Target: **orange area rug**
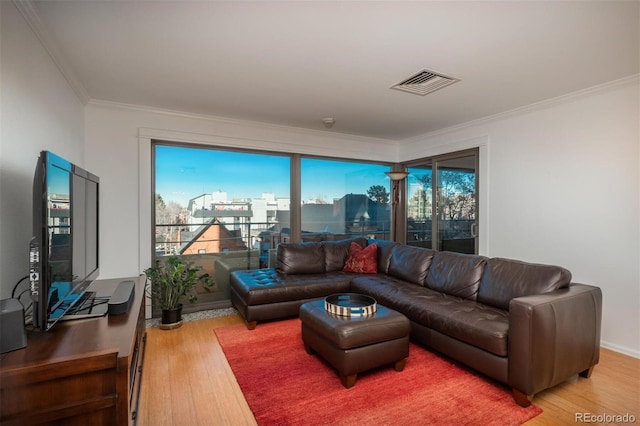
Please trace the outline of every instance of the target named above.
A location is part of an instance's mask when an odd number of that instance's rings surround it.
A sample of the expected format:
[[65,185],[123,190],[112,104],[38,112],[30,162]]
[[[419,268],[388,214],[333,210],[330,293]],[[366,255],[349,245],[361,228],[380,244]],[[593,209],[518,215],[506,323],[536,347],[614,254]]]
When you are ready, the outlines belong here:
[[355,386],[349,389],[343,387],[335,370],[316,355],[309,355],[305,352],[301,337],[301,321],[297,319],[259,324],[255,330],[249,331],[242,325],[219,328],[215,332],[246,399],[259,425],[343,425],[364,424],[387,425],[519,425],[541,413],[541,409],[533,404],[527,408],[522,408],[515,403],[508,389],[494,383],[416,345],[411,344],[409,357],[404,370],[396,373],[391,366],[359,374]]

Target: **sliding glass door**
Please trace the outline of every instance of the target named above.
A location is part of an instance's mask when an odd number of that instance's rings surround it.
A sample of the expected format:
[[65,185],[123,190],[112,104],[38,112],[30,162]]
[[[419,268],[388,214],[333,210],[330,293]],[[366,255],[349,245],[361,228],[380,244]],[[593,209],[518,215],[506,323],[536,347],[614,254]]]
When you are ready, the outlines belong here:
[[477,177],[478,163],[478,149],[465,151],[421,160],[407,165],[409,175],[407,179],[407,227],[406,240],[407,244],[440,250],[477,254],[478,220],[478,181]]

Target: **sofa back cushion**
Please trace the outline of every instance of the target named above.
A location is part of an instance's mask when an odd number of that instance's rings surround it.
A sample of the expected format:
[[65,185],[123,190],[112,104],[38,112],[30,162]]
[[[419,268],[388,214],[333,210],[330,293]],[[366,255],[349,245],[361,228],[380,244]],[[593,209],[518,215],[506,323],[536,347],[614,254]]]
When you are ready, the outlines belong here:
[[412,246],[397,244],[392,250],[387,274],[415,284],[424,285],[427,274],[434,255],[435,251],[428,249]]
[[334,241],[324,241],[320,243],[323,246],[325,262],[325,271],[330,272],[343,270],[347,258],[349,257],[351,242],[358,244],[362,248],[367,246],[367,238],[351,238],[349,239]]
[[377,243],[378,247],[377,260],[378,258],[378,273],[382,273],[387,274],[389,270],[389,266],[393,249],[400,244],[394,241],[388,240],[383,240],[369,239],[367,244]]
[[487,260],[487,258],[482,256],[442,251],[437,251],[434,257],[426,279],[426,286],[433,290],[442,292],[450,295],[472,300],[476,299],[481,280]]
[[325,258],[323,246],[315,242],[308,242],[306,243],[282,243],[277,246],[277,270],[282,273],[287,274],[302,274],[325,273]]
[[511,299],[524,296],[546,293],[569,286],[571,279],[571,273],[566,269],[558,266],[528,263],[515,260],[499,258],[493,258],[488,260],[480,285],[477,301],[482,303],[503,309],[508,310]]

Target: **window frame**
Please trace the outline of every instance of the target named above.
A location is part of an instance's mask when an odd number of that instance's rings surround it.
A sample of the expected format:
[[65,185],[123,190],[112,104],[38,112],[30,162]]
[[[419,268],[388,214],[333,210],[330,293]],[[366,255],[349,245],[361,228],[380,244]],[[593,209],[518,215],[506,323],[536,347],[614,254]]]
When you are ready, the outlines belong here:
[[[475,156],[475,221],[474,250],[477,255],[480,251],[478,229],[480,225],[481,213],[480,191],[481,173],[480,166],[481,146],[465,149],[408,161],[402,163],[403,168],[407,169],[425,165],[430,162],[432,170],[432,213],[432,217],[436,218],[436,190],[438,182],[437,171],[437,165],[439,162],[457,159],[463,157]],[[402,189],[404,202],[401,204],[399,213],[404,219],[401,224],[403,229],[401,230],[402,239],[401,243],[406,245],[408,204],[407,200],[408,190],[407,188],[408,182],[406,179]],[[437,221],[432,219],[432,238],[437,238],[439,231]],[[439,250],[436,246],[434,249]]]
[[[290,158],[290,168],[289,172],[290,180],[290,235],[291,241],[302,242],[302,220],[301,216],[302,198],[301,191],[302,159],[322,160],[338,162],[367,164],[385,166],[391,170],[394,164],[390,162],[381,162],[340,157],[323,156],[268,150],[244,148],[184,142],[152,138],[150,142],[151,156],[151,223],[151,259],[155,259],[156,235],[155,231],[156,225],[155,197],[156,191],[156,146],[164,146],[240,153],[278,156]],[[391,185],[388,189],[392,193]]]

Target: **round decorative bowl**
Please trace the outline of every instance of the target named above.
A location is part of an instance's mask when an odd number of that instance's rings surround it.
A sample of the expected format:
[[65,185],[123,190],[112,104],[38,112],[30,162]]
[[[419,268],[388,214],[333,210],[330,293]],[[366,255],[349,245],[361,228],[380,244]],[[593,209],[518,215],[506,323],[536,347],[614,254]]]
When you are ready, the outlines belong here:
[[377,311],[377,303],[375,299],[369,296],[353,293],[343,293],[341,294],[336,294],[326,297],[324,305],[326,311],[336,315],[348,317],[359,317],[371,315]]

